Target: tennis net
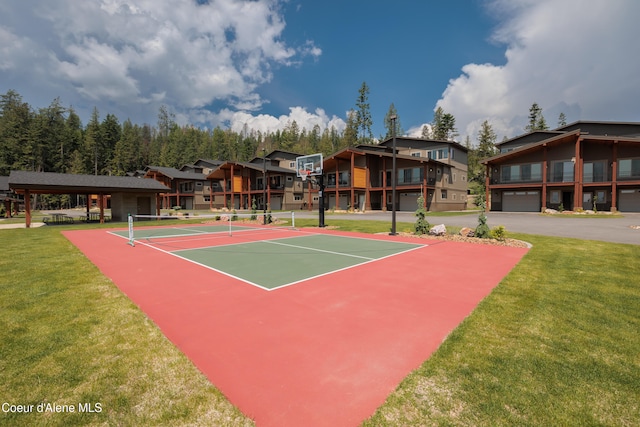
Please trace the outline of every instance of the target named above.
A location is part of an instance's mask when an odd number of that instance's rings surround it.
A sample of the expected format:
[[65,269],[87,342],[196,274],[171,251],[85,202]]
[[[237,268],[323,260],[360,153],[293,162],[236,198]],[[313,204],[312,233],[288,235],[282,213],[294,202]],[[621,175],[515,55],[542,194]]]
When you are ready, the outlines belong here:
[[132,215],[129,227],[129,241],[132,245],[135,240],[150,239],[157,239],[182,236],[193,236],[207,234],[223,234],[231,236],[237,233],[260,230],[289,229],[295,228],[295,212],[263,213],[265,212],[245,213],[222,212],[217,214],[200,214],[164,215]]

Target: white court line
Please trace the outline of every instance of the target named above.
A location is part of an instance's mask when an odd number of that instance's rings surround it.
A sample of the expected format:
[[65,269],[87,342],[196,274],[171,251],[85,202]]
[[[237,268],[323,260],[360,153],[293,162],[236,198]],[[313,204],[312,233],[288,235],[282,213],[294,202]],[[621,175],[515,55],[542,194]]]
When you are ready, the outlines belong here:
[[379,258],[372,258],[367,261],[344,267],[339,269],[333,270],[313,276],[304,278],[299,280],[271,288],[267,288],[263,287],[262,288],[268,291],[273,291],[278,289],[287,287],[310,280],[353,268],[372,263],[391,257],[405,253],[424,248],[429,246],[428,244],[424,244],[424,245],[412,248],[407,249],[407,250],[395,253]]
[[272,290],[264,286],[257,284],[245,279],[226,272],[196,261],[190,259],[182,256],[173,252],[164,250],[157,247],[153,245],[142,242],[139,242],[140,244],[169,255],[176,257],[180,259],[200,266],[219,273],[232,278],[267,291]]
[[[366,261],[355,264],[316,275],[280,285],[271,288],[258,284],[205,264],[190,259],[182,256],[177,253],[184,250],[172,251],[168,251],[147,243],[140,241],[136,242],[147,247],[192,263],[245,283],[263,290],[269,292],[301,283],[310,280],[371,263],[402,254],[430,246],[429,244],[419,244],[417,246],[379,258],[370,258],[347,254],[293,245],[285,244],[272,241],[264,240],[256,242],[240,242],[227,245],[217,246],[213,246],[213,248],[243,244],[259,243],[262,242],[271,243],[294,247],[331,253],[338,255],[350,256],[358,258],[365,259]],[[290,237],[280,238],[275,240],[283,240],[300,236],[292,236]],[[385,241],[377,239],[369,239],[365,237],[364,240]],[[198,250],[207,248],[198,248],[196,249],[184,249],[187,250]],[[311,234],[323,235],[319,233],[308,233]],[[336,237],[349,237],[339,235]],[[409,245],[416,245],[412,243],[406,243]],[[120,237],[125,237],[112,233]]]
[[351,257],[364,259],[369,260],[380,259],[376,258],[367,257],[356,255],[351,254],[332,251],[319,249],[303,246],[289,244],[278,242],[274,240],[266,240],[265,243],[267,243],[285,246],[301,249],[304,249],[312,251],[321,252],[337,255]]

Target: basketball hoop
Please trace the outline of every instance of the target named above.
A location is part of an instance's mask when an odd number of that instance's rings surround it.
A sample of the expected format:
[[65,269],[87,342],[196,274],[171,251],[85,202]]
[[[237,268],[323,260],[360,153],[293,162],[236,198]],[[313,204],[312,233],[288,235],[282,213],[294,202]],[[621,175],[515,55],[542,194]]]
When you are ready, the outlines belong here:
[[310,176],[311,172],[310,170],[302,170],[300,174],[300,176],[302,180],[302,182],[306,182],[307,178]]

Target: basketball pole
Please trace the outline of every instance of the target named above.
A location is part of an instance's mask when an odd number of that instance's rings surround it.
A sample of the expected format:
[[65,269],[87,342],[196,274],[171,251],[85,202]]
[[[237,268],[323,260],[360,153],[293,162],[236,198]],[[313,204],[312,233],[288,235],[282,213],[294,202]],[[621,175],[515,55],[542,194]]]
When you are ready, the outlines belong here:
[[318,175],[319,193],[319,228],[325,228],[325,223],[324,194],[324,178],[323,174]]
[[393,115],[389,117],[391,122],[392,130],[393,145],[392,150],[393,150],[392,165],[392,221],[391,232],[388,234],[394,236],[397,234],[396,231],[396,182],[397,178],[396,157],[396,122],[397,116]]

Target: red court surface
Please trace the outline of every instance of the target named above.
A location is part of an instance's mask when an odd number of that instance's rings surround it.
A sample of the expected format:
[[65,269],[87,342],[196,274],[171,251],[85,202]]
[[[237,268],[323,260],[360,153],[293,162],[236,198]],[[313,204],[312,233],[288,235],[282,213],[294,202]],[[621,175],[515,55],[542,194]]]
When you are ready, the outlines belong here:
[[[422,248],[269,292],[143,245],[129,246],[124,239],[100,230],[77,230],[63,233],[83,253],[156,323],[167,337],[245,414],[261,426],[356,426],[373,414],[406,375],[420,366],[452,331],[525,255],[528,249],[392,236],[376,236],[321,230],[317,232],[429,244]],[[251,268],[251,259],[247,259],[247,268]]]

